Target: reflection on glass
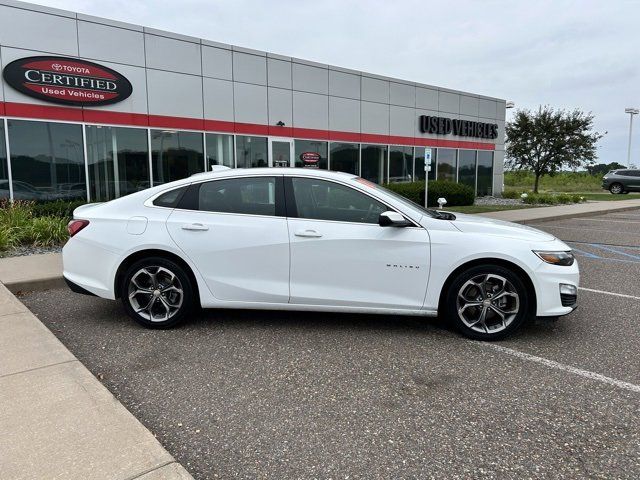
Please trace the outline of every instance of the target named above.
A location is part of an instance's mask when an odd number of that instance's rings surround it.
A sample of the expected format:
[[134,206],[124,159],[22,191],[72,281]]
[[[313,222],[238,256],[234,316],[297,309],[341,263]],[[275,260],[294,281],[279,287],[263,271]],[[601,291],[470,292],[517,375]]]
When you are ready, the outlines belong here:
[[327,169],[327,142],[311,140],[295,140],[295,166],[305,168],[314,168]]
[[411,182],[413,178],[413,147],[403,146],[391,146],[389,153],[389,173],[388,182]]
[[106,201],[126,195],[149,187],[149,175],[147,129],[140,129],[100,126],[86,126],[86,132],[88,165],[89,173],[89,185],[91,201]]
[[74,200],[86,198],[86,190],[82,130],[81,125],[15,120],[8,120],[14,200]]
[[10,194],[9,184],[8,179],[8,169],[5,142],[4,122],[0,118],[0,199],[9,198]]
[[386,176],[386,168],[387,146],[377,145],[362,145],[361,158],[361,177],[378,184],[382,184]]
[[439,148],[437,156],[437,179],[440,180],[456,181],[456,149],[451,149]]
[[476,178],[476,150],[459,150],[459,161],[458,182],[469,186],[475,190]]
[[359,163],[358,159],[359,153],[359,144],[341,143],[330,143],[330,170],[337,171],[359,175]]
[[202,133],[167,130],[151,130],[152,164],[154,186],[187,177],[195,173],[202,172],[204,163],[203,142],[203,137]]
[[289,167],[291,164],[291,143],[288,141],[271,141],[272,155],[272,167]]
[[480,196],[489,196],[493,194],[492,184],[493,186],[493,152],[480,150],[478,152],[477,195]]
[[208,170],[215,165],[219,165],[226,166],[230,168],[234,168],[233,145],[233,136],[231,135],[207,133],[205,136],[206,140],[206,153]]
[[268,142],[266,137],[258,137],[242,136],[238,135],[236,138],[236,152],[237,168],[268,167]]

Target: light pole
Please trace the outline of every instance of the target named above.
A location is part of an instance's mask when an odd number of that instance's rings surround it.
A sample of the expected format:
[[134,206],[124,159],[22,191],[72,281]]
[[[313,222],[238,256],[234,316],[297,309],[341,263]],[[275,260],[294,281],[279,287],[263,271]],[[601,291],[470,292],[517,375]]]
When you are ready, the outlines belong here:
[[633,120],[633,116],[639,114],[640,110],[637,108],[628,107],[630,108],[625,108],[625,113],[628,113],[630,115],[629,136],[628,145],[628,149],[627,168],[630,168],[631,149],[632,141],[632,132]]

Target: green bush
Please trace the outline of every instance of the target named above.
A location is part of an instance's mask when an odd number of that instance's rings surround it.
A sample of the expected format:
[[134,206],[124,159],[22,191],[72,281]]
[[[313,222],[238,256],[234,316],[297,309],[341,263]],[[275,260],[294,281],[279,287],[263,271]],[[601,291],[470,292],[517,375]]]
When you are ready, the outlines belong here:
[[73,210],[78,207],[86,203],[87,202],[82,200],[76,201],[69,201],[58,200],[54,201],[33,204],[32,212],[34,217],[52,217],[65,218],[70,220],[73,216]]
[[564,193],[558,194],[538,193],[540,194],[528,193],[526,198],[522,199],[525,204],[539,204],[554,205],[558,204],[581,203],[585,199],[578,194],[570,194]]
[[502,197],[508,199],[517,199],[521,198],[521,196],[522,192],[517,190],[506,190],[502,193]]
[[69,210],[78,206],[58,204],[49,208],[58,215],[44,215],[43,204],[37,205],[33,202],[18,201],[10,202],[4,199],[0,204],[0,251],[5,251],[20,245],[51,246],[62,244],[68,237],[66,226],[69,219],[68,214]]
[[[473,205],[475,198],[475,194],[473,188],[466,185],[448,181],[430,181],[428,192],[428,203],[430,207],[437,207],[437,198],[444,197],[447,201],[446,207]],[[385,187],[420,205],[424,205],[425,187],[425,182],[410,182],[406,183],[393,183],[385,185]]]
[[68,237],[68,232],[66,226],[68,222],[66,218],[46,217],[38,217],[33,218],[25,233],[25,238],[23,242],[32,244],[38,246],[53,246],[63,243]]

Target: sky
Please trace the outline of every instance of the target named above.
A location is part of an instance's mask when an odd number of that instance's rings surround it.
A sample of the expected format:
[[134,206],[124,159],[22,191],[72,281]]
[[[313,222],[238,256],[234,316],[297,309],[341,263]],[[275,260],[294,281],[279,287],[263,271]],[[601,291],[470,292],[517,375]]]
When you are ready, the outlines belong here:
[[[640,107],[640,0],[506,1],[321,0],[34,0],[35,3],[161,29],[221,42],[408,80],[512,100],[518,108],[536,109],[540,104],[565,109],[580,109],[594,114],[596,131],[607,134],[600,140],[598,150],[599,161],[626,163],[629,132],[629,115],[624,113],[625,107]],[[640,165],[640,118],[639,114],[635,119],[631,162]],[[507,121],[514,112],[507,110]]]

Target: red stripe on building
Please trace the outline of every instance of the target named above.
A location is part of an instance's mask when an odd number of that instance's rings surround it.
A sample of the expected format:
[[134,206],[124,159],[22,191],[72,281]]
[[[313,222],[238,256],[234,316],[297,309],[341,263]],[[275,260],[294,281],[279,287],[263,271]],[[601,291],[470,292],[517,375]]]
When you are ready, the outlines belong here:
[[63,107],[7,102],[0,102],[0,115],[22,118],[71,121],[131,126],[225,132],[248,135],[292,137],[341,142],[390,144],[417,146],[490,150],[495,150],[495,144],[473,141],[450,140],[416,137],[410,137],[301,128],[283,127],[205,119],[120,112],[83,108]]

